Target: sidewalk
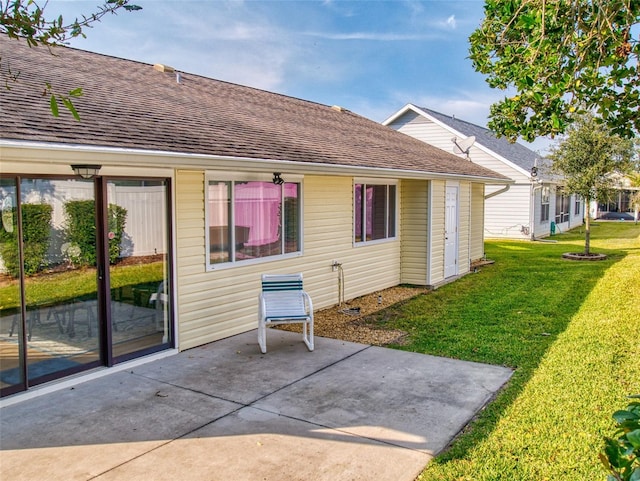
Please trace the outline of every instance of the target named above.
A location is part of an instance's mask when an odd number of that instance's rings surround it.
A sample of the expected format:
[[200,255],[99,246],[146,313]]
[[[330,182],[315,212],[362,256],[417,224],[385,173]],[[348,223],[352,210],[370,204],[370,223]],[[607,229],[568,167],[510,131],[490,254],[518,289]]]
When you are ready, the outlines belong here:
[[315,352],[308,352],[298,334],[270,329],[266,356],[259,353],[255,330],[65,389],[0,409],[0,480],[171,480],[368,480],[413,481],[432,457],[440,452],[511,376],[512,371],[504,367],[465,362],[317,337]]

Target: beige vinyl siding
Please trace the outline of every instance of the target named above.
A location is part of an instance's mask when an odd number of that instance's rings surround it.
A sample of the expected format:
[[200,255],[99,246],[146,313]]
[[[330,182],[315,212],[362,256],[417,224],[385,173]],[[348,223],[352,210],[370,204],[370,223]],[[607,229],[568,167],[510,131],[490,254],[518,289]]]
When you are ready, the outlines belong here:
[[480,259],[484,256],[484,184],[472,183],[471,186],[471,195],[472,199],[471,204],[470,249],[470,261],[473,262]]
[[356,247],[353,243],[353,180],[349,177],[305,176],[303,183],[303,256],[291,258],[272,260],[259,263],[206,271],[205,264],[204,172],[179,171],[176,177],[176,200],[178,332],[179,349],[183,350],[249,330],[257,328],[257,300],[260,289],[260,274],[268,273],[303,272],[305,288],[311,295],[316,310],[338,304],[338,271],[332,271],[331,264],[335,260],[343,265],[345,300],[400,284],[400,239]]
[[429,285],[434,285],[444,280],[444,240],[445,212],[445,181],[430,181],[431,193],[430,197],[431,203],[431,229],[429,243],[430,241],[430,256],[431,262],[429,272]]
[[400,283],[399,251],[401,246],[398,240],[354,247],[353,240],[353,178],[347,177],[305,176],[304,185],[304,256],[303,260],[305,277],[311,279],[305,285],[312,296],[316,308],[327,307],[339,303],[338,280],[339,271],[332,271],[331,266],[334,260],[342,264],[344,279],[344,298],[348,300],[387,287],[395,286]]
[[426,285],[427,281],[427,256],[428,248],[427,244],[428,234],[427,230],[428,210],[428,181],[415,181],[402,181],[402,188],[401,207],[402,211],[401,240],[402,251],[401,260],[401,282],[409,284]]

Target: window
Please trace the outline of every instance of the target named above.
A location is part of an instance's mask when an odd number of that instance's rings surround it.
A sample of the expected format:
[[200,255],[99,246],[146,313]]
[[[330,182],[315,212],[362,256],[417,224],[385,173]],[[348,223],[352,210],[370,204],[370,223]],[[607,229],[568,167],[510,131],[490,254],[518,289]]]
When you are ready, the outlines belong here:
[[356,183],[354,193],[355,224],[354,229],[356,243],[366,242],[396,237],[396,184],[378,184]]
[[570,204],[570,200],[569,196],[559,189],[556,193],[556,211],[555,220],[556,224],[564,223],[569,221]]
[[210,266],[297,253],[301,251],[300,232],[300,183],[289,182],[279,185],[269,181],[249,180],[219,180],[209,179],[207,185],[208,262]]
[[549,222],[550,188],[548,187],[543,187],[541,193],[541,207],[540,222]]
[[575,197],[574,214],[575,215],[580,215],[581,213],[581,201],[580,196],[576,195]]

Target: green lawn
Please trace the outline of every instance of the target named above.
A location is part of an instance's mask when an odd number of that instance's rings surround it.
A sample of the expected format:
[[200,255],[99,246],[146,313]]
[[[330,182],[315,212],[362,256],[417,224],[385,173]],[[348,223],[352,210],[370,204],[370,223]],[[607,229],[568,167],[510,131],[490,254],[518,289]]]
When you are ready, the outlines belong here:
[[[82,296],[95,296],[97,287],[96,282],[96,268],[81,268],[79,269],[49,274],[44,273],[33,277],[27,278],[25,290],[28,304],[49,304],[57,302],[67,302],[71,299]],[[152,282],[160,282],[163,278],[163,271],[164,265],[161,261],[144,264],[111,267],[111,284],[112,288],[130,285],[134,285]],[[10,311],[18,308],[20,294],[18,280],[14,280],[3,282],[0,288],[0,313],[5,309]]]
[[592,252],[607,253],[608,261],[582,262],[562,260],[561,253],[582,251],[584,236],[580,229],[552,237],[558,243],[505,241],[488,241],[485,253],[496,263],[433,292],[414,299],[379,315],[379,323],[410,332],[409,343],[397,348],[455,358],[509,366],[515,369],[511,381],[448,450],[432,461],[421,475],[420,480],[553,481],[604,480],[607,476],[598,459],[603,436],[614,434],[611,413],[628,405],[626,395],[640,393],[640,226],[629,223],[600,223],[592,228]]

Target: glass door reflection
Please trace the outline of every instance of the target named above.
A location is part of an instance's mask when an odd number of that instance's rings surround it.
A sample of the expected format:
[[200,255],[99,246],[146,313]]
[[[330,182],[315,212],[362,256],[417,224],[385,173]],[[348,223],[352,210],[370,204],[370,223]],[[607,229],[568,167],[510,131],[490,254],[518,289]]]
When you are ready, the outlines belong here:
[[168,183],[164,180],[108,180],[107,185],[107,237],[109,244],[109,264],[112,353],[115,362],[128,359],[141,353],[155,351],[168,346],[171,342],[169,263],[168,258],[169,235],[168,212]]
[[20,272],[19,239],[19,228],[17,220],[17,187],[15,178],[0,179],[0,207],[1,211],[0,234],[0,390],[12,392],[22,389],[25,385],[24,370],[24,352],[25,348],[22,327],[23,323],[21,308],[21,291],[19,279]]
[[97,364],[100,359],[100,331],[98,327],[96,241],[96,210],[94,180],[76,179],[61,180],[32,178],[21,180],[20,187],[24,249],[25,291],[27,342],[27,372],[30,385],[49,380],[65,374],[85,369],[88,364]]
[[93,181],[41,178],[2,179],[3,210],[2,247],[2,295],[0,343],[3,361],[0,371],[2,387],[21,384],[23,388],[76,372],[100,362],[100,332],[98,328],[97,299],[95,198]]

